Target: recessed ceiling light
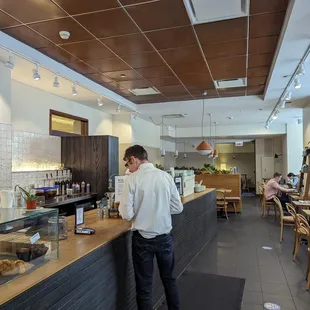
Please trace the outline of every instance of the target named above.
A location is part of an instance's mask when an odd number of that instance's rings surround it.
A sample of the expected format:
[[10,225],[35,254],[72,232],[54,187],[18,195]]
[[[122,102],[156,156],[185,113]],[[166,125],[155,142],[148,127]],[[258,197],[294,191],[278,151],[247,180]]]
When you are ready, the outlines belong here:
[[37,81],[38,80],[40,80],[41,76],[40,78],[39,70],[39,66],[40,65],[36,64],[36,68],[32,70],[33,72],[33,79]]
[[121,78],[125,78],[127,76],[125,74],[121,74],[120,76]]
[[70,32],[68,31],[60,31],[59,34],[61,38],[61,39],[66,40],[68,40],[70,36]]

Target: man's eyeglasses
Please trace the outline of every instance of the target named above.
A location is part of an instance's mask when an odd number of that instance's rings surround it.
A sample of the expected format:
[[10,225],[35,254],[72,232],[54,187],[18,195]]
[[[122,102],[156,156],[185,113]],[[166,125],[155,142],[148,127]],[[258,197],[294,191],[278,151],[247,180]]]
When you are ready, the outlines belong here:
[[131,159],[127,161],[125,165],[126,168],[128,168],[131,161]]

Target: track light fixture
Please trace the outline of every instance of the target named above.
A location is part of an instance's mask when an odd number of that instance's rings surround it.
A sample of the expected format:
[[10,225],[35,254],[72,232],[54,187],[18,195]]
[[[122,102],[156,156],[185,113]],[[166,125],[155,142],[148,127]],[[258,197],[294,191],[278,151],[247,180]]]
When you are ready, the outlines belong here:
[[76,82],[74,82],[72,86],[72,95],[75,96],[79,93],[78,92],[76,88]]
[[269,129],[269,124],[266,124],[265,127],[265,129]]
[[305,73],[305,67],[303,63],[302,62],[299,66],[296,74],[300,76],[305,75],[306,71]]
[[280,105],[280,108],[283,109],[286,107],[286,101],[284,100],[283,99]]
[[5,62],[5,66],[10,69],[12,69],[10,70],[14,69],[15,63],[15,58],[12,52],[11,51],[9,58],[9,60]]
[[137,118],[139,114],[139,112],[137,110],[134,114],[133,118],[136,119],[137,119]]
[[277,109],[272,117],[273,120],[276,120],[278,117],[279,112]]
[[302,85],[301,84],[299,78],[296,77],[294,81],[294,88],[296,89],[300,89]]
[[59,78],[57,73],[54,78],[53,87],[58,88],[60,87]]
[[290,101],[292,98],[292,92],[291,92],[287,93],[287,95],[285,96],[285,100],[287,101]]
[[97,100],[97,103],[99,107],[103,106],[103,103],[101,95]]
[[119,104],[116,110],[117,113],[120,113],[121,109],[121,105]]
[[33,79],[36,80],[36,81],[41,79],[41,77],[39,73],[39,66],[40,65],[36,64],[36,68],[32,70],[33,72]]

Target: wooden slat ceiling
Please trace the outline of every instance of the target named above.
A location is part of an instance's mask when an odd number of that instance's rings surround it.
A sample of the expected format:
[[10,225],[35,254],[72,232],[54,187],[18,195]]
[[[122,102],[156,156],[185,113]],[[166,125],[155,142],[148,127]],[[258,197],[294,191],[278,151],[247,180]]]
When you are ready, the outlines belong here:
[[[152,103],[166,101],[199,99],[204,90],[208,90],[208,98],[228,97],[263,94],[266,81],[282,27],[288,0],[251,0],[250,17],[246,17],[192,26],[182,0],[63,0],[27,0],[27,6],[24,0],[0,0],[0,29],[7,34],[21,41],[74,70],[136,103]],[[216,90],[212,80],[236,78],[248,77],[248,87]],[[147,96],[134,96],[128,88],[155,86],[162,94]],[[58,34],[62,29],[72,32],[69,40],[63,41]]]

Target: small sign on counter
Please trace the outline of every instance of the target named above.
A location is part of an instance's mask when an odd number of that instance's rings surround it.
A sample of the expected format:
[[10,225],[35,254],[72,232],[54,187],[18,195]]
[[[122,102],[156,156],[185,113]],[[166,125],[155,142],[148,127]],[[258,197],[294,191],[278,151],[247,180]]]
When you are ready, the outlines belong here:
[[115,179],[115,202],[120,202],[122,195],[124,184],[127,177],[128,176],[116,176]]

